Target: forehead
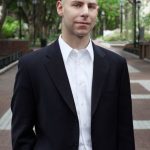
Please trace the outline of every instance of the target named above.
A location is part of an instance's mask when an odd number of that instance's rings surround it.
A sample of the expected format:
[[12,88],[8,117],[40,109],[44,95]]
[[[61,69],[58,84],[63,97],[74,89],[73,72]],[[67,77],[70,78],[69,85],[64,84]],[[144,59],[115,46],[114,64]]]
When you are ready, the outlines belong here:
[[98,0],[63,0],[61,1],[72,2],[76,2],[89,3],[97,3]]

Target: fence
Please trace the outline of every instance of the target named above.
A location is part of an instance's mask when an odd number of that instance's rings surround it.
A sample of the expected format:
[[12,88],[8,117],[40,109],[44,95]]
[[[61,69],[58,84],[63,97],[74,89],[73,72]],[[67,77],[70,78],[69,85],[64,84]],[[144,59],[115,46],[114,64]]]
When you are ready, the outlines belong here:
[[24,54],[29,52],[30,51],[29,46],[29,41],[22,40],[6,39],[2,39],[4,40],[0,40],[0,69],[1,69],[13,62],[17,60]]

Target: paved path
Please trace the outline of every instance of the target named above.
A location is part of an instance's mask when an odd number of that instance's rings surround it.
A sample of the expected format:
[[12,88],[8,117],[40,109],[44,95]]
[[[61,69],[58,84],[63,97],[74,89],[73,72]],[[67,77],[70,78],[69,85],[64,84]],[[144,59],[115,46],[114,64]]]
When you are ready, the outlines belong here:
[[[17,67],[13,67],[13,68],[3,74],[0,75],[0,145],[0,150],[11,150],[10,134],[10,130],[5,129],[7,121],[8,122],[10,123],[10,115],[6,115],[7,110],[9,109],[11,96],[12,96],[13,88],[13,86],[14,82],[17,69]],[[6,116],[4,121],[3,117],[4,119],[4,115],[5,116]],[[2,128],[3,126],[3,129],[1,129]]]
[[[115,52],[127,58],[129,73],[130,73],[132,97],[133,101],[133,110],[134,124],[135,136],[136,146],[136,150],[150,150],[150,62],[145,61],[138,59],[138,57],[129,53],[125,52],[120,49],[111,47],[109,44],[103,43],[98,42],[100,41],[95,41],[96,43],[102,45],[100,46],[106,47]],[[12,91],[16,73],[17,69],[17,67],[13,67],[13,68],[1,75],[0,76],[0,150],[11,150],[10,129],[11,116],[11,112],[9,108],[10,104],[10,100],[12,95]]]

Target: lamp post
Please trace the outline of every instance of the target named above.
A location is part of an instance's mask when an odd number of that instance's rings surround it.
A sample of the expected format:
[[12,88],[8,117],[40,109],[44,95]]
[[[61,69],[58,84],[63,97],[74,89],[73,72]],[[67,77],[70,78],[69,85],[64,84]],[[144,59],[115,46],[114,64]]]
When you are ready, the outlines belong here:
[[36,35],[36,29],[35,25],[36,21],[35,23],[36,19],[36,8],[37,0],[32,0],[33,8],[33,44],[35,47]]
[[22,39],[22,25],[21,24],[22,15],[21,11],[22,13],[21,8],[23,5],[23,4],[22,0],[18,0],[17,3],[17,4],[19,11],[18,10],[19,14],[19,39]]
[[136,48],[136,30],[137,26],[136,21],[136,1],[138,0],[133,0],[133,12],[134,26],[134,48]]
[[104,31],[104,22],[105,12],[103,11],[102,10],[100,16],[101,14],[101,22],[100,35],[102,35],[103,37]]
[[[140,31],[140,9],[141,1],[139,0],[133,0],[133,10],[134,14],[133,12],[134,17],[133,15],[134,19],[134,47],[138,46],[137,45],[137,31],[136,33],[137,25],[137,18],[138,20],[138,43],[139,45]],[[138,16],[136,15],[137,11],[137,7],[138,9]]]
[[121,14],[120,19],[120,32],[122,35],[123,29],[123,0],[120,0],[120,16]]
[[140,38],[140,10],[141,2],[142,1],[138,0],[135,2],[137,3],[138,13],[138,44],[139,46]]

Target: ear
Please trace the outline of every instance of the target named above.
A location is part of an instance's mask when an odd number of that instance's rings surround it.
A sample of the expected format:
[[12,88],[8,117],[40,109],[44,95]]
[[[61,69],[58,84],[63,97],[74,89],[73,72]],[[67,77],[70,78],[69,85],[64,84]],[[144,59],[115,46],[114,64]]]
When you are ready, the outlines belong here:
[[99,11],[100,7],[97,5],[97,14]]
[[56,4],[57,12],[59,16],[63,16],[63,5],[61,0],[58,0]]

